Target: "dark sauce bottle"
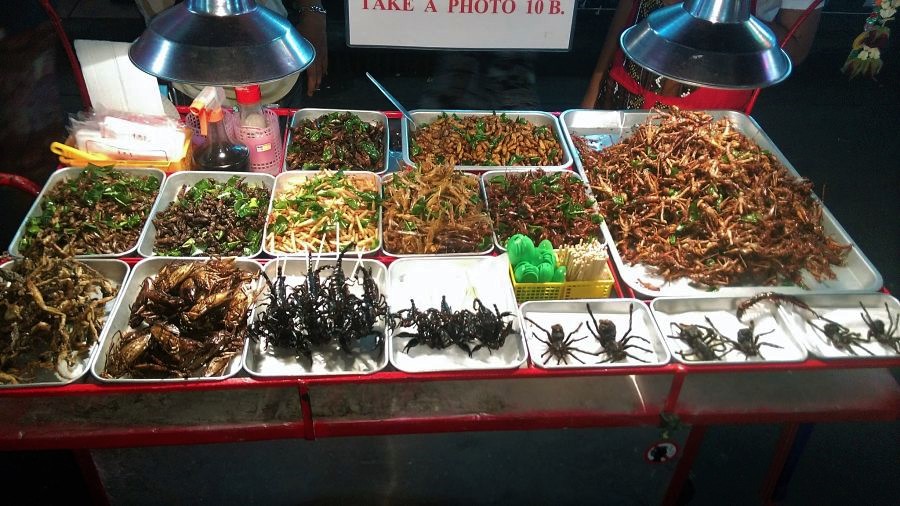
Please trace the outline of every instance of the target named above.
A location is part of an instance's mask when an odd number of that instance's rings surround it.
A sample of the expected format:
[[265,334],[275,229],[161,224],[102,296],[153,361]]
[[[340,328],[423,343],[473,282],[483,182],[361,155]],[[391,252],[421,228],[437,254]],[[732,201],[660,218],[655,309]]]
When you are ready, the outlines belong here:
[[249,151],[246,146],[233,143],[227,137],[224,125],[224,115],[221,108],[208,112],[207,141],[203,146],[196,149],[193,154],[194,169],[206,171],[241,171],[245,172],[249,170]]

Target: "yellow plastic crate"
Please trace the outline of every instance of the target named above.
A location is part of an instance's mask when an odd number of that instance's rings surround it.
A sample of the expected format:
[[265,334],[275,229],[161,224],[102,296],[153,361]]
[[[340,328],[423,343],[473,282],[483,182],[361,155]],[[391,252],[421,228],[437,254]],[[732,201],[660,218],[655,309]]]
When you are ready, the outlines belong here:
[[123,160],[115,159],[105,155],[85,152],[74,147],[74,139],[68,138],[65,143],[53,142],[50,147],[52,152],[58,155],[61,165],[69,167],[84,167],[91,163],[98,165],[114,165],[118,168],[134,167],[145,168],[159,168],[166,172],[173,172],[191,170],[192,166],[191,151],[192,130],[185,128],[185,139],[181,158],[173,161],[163,160]]
[[518,303],[536,300],[596,299],[609,298],[614,282],[611,272],[607,270],[603,279],[594,281],[577,281],[534,283],[518,283],[515,278],[511,264],[508,268],[510,279],[513,286]]

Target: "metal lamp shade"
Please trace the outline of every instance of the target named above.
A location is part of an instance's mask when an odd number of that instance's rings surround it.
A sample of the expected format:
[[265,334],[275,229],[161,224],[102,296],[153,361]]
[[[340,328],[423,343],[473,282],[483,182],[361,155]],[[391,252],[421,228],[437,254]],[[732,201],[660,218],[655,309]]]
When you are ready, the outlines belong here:
[[302,71],[314,60],[315,51],[311,44],[297,32],[287,19],[270,10],[257,5],[254,0],[187,0],[155,16],[148,27],[129,50],[129,57],[136,66],[147,73],[169,81],[206,85],[238,85],[268,82]]
[[619,39],[624,52],[635,63],[662,76],[691,85],[730,89],[751,89],[769,86],[784,80],[792,70],[791,58],[780,48],[773,32],[760,21],[750,15],[749,0],[687,0],[683,3],[658,9],[641,22],[625,31]]

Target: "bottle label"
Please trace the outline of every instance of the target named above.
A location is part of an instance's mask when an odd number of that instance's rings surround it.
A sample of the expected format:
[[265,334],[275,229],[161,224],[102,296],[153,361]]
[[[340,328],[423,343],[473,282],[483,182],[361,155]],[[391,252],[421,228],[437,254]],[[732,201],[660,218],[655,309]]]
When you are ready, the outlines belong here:
[[260,138],[244,140],[250,152],[250,163],[253,165],[257,165],[268,164],[274,162],[276,154],[274,149],[274,142],[270,139]]

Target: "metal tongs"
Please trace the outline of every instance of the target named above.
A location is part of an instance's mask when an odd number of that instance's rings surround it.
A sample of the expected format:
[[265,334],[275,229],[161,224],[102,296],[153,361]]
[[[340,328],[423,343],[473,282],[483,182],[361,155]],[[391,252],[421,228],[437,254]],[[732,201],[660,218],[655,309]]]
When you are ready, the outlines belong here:
[[415,122],[411,115],[408,111],[386,88],[373,77],[370,73],[366,72],[366,75],[383,94],[403,115],[408,120],[410,131],[415,130],[416,127]]

